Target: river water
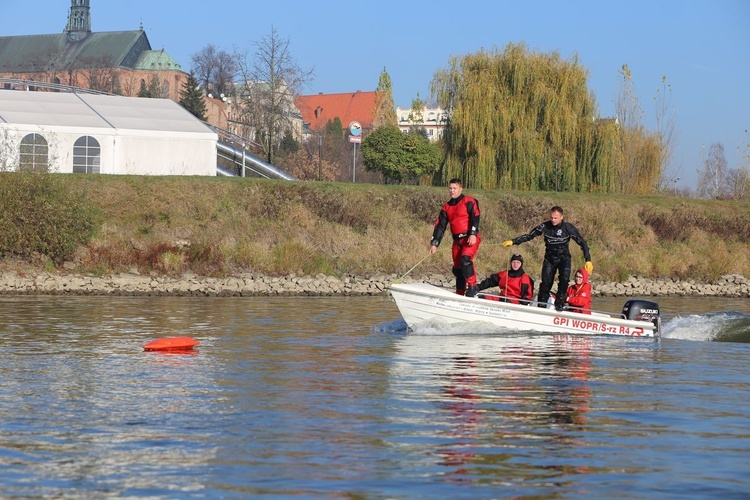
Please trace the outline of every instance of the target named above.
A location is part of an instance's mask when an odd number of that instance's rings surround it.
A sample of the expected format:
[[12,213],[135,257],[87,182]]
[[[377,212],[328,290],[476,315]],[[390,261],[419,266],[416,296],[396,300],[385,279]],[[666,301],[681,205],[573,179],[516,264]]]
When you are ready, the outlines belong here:
[[[748,498],[750,489],[750,299],[659,298],[664,322],[662,339],[539,335],[502,337],[461,332],[408,332],[393,302],[384,297],[283,298],[5,297],[0,297],[0,498],[51,498],[483,498]],[[169,336],[191,336],[201,343],[191,355],[145,352],[141,346],[148,341]],[[619,310],[625,300],[599,298],[596,309]]]

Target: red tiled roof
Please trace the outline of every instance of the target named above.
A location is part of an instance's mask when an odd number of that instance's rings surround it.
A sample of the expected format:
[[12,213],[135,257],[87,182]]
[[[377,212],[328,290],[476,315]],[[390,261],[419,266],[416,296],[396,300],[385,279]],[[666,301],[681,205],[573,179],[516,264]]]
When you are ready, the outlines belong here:
[[[375,108],[375,91],[369,92],[356,91],[352,93],[302,95],[297,97],[295,103],[301,113],[303,122],[309,122],[311,130],[323,129],[328,121],[339,117],[344,129],[353,121],[359,122],[365,130],[373,129],[373,116]],[[316,118],[316,109],[321,109]]]

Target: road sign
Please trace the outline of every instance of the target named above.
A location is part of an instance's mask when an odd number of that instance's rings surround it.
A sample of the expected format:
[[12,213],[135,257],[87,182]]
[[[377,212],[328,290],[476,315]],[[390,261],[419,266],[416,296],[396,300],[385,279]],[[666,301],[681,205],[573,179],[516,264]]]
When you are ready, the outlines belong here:
[[362,138],[361,137],[361,136],[350,135],[348,138],[349,142],[356,143],[361,143]]
[[356,121],[352,121],[349,125],[349,130],[351,135],[354,136],[361,136],[362,131],[362,127],[360,123]]

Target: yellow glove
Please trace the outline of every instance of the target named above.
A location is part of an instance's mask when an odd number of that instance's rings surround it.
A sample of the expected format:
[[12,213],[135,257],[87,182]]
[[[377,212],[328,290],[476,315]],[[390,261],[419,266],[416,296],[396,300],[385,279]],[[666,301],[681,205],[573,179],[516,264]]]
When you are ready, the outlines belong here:
[[586,261],[584,267],[585,269],[589,275],[591,275],[593,271],[594,267],[592,262],[590,261]]
[[511,240],[507,240],[502,243],[502,245],[504,248],[509,247],[513,245],[513,241]]

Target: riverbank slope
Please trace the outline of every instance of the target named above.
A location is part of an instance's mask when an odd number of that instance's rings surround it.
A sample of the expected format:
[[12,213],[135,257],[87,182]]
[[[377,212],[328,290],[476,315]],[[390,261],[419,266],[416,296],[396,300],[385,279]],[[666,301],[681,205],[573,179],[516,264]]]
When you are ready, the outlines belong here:
[[[123,276],[167,282],[246,280],[247,276],[286,284],[295,280],[353,282],[372,280],[385,286],[395,278],[419,279],[450,276],[449,244],[443,244],[435,256],[427,257],[427,247],[437,212],[448,197],[446,188],[338,183],[299,182],[229,178],[51,175],[66,189],[83,195],[96,214],[94,236],[59,263],[39,253],[15,258],[6,255],[0,266],[5,279],[25,284],[16,291],[46,289],[23,282],[25,275],[37,282],[68,282],[61,288],[72,290],[74,280],[90,281],[88,286]],[[524,233],[548,217],[549,206],[562,205],[568,220],[576,225],[588,241],[595,267],[592,279],[599,291],[608,283],[623,284],[635,278],[657,282],[716,286],[728,276],[750,276],[750,203],[653,196],[647,197],[570,193],[465,190],[480,201],[483,242],[475,262],[480,277],[506,268],[511,253],[523,253],[527,272],[537,279],[544,250],[541,238],[504,250],[498,243]],[[575,267],[584,264],[579,247],[571,245]],[[108,293],[109,286],[101,285],[101,293]],[[12,286],[1,290],[11,294]]]

